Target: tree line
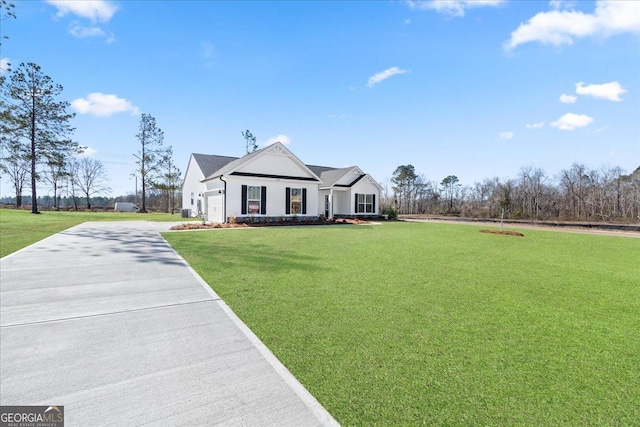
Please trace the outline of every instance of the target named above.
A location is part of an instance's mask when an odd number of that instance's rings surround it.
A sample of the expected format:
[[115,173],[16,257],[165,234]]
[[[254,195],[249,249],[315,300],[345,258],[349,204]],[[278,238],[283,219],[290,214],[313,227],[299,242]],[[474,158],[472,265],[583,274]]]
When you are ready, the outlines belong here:
[[422,174],[417,173],[413,165],[399,165],[384,186],[382,209],[389,213],[412,214],[457,215],[466,217],[485,218],[546,219],[600,221],[623,220],[627,221],[640,219],[640,167],[628,175],[622,168],[603,166],[594,170],[582,164],[575,163],[555,176],[549,176],[543,169],[532,166],[522,167],[515,178],[488,178],[469,186],[463,186],[455,175],[449,175],[441,180],[430,181]]
[[[38,204],[43,199],[38,196],[37,189],[46,186],[52,190],[53,209],[59,209],[63,199],[76,210],[81,206],[91,209],[93,199],[110,195],[107,170],[101,161],[83,155],[85,148],[71,138],[75,130],[70,124],[76,113],[68,112],[70,102],[58,100],[64,88],[45,75],[36,63],[21,63],[8,77],[4,74],[0,75],[0,173],[10,181],[14,191],[16,208],[23,206],[23,192],[30,190],[29,202],[32,213],[39,213]],[[140,176],[142,193],[139,200],[141,212],[147,212],[148,203],[153,200],[155,209],[173,213],[175,209],[176,192],[180,187],[181,173],[174,163],[172,146],[164,146],[164,133],[156,125],[155,117],[142,113],[138,132],[135,136],[140,147],[134,155],[136,168],[131,175]]]

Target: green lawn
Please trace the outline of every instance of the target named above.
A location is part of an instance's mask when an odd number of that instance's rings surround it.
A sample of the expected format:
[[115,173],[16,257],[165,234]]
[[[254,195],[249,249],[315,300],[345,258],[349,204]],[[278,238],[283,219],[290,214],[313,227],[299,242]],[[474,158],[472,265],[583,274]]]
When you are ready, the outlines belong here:
[[369,426],[414,425],[639,425],[640,416],[640,239],[524,230],[525,237],[484,234],[476,226],[439,224],[386,223],[378,226],[286,227],[170,233],[163,235],[341,424]]
[[30,211],[10,209],[0,209],[0,258],[65,229],[89,221],[145,220],[150,221],[181,221],[180,214],[173,214],[151,213],[147,214],[112,212],[66,212],[44,211],[40,214],[34,215]]

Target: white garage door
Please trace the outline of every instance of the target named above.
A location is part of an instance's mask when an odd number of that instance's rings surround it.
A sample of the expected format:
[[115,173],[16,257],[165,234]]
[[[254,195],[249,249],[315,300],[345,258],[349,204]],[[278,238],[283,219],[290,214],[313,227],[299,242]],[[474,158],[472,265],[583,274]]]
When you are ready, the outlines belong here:
[[213,222],[224,223],[224,208],[223,210],[224,194],[216,194],[208,197],[207,204],[207,220]]

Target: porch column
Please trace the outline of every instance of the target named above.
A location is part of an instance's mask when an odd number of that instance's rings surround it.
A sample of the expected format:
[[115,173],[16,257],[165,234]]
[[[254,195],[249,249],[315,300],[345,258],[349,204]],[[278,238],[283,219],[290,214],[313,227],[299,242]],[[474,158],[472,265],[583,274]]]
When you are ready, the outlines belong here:
[[329,204],[329,218],[333,218],[333,188],[330,188],[329,199],[328,198]]

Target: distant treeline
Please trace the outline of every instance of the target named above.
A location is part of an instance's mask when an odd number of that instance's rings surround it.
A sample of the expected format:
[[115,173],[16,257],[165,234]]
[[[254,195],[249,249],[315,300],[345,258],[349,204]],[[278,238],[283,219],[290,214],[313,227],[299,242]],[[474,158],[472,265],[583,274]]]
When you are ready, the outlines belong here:
[[512,179],[491,178],[475,183],[471,186],[463,186],[455,175],[450,175],[439,181],[430,181],[416,171],[412,165],[399,166],[384,186],[383,207],[384,211],[405,214],[439,214],[481,218],[507,218],[603,221],[621,220],[626,222],[640,220],[640,167],[628,175],[622,168],[605,166],[598,169],[591,169],[581,164],[573,164],[570,168],[553,177],[547,175],[542,169],[530,166],[521,168],[517,177]]
[[[50,209],[61,210],[86,210],[86,204],[84,198],[74,198],[70,196],[58,196],[56,201],[51,195],[37,196],[38,206],[46,210]],[[124,196],[112,197],[99,196],[91,197],[91,209],[98,210],[113,209],[116,202],[129,202],[134,203],[140,206],[140,197],[133,194],[122,195]],[[153,190],[147,197],[147,210],[159,212],[171,212],[171,205],[166,193],[159,190]],[[0,198],[0,203],[4,206],[16,206],[16,197],[4,196]],[[31,202],[31,196],[23,195],[21,208],[30,208]],[[176,199],[181,201],[181,194],[177,194]]]

